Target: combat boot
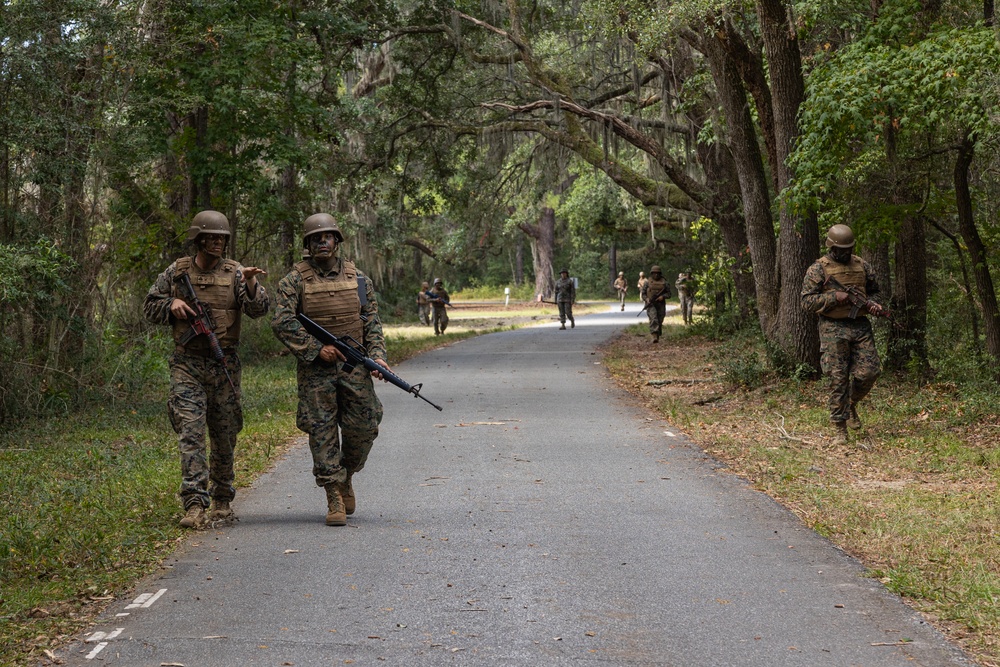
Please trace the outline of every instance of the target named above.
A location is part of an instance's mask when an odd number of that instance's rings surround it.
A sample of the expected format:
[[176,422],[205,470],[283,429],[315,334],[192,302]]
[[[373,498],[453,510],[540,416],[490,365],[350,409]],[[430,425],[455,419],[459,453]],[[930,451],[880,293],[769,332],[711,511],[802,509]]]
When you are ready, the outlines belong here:
[[225,500],[212,499],[210,505],[208,515],[209,519],[214,520],[227,520],[233,518],[235,515],[231,508],[229,501]]
[[850,408],[850,416],[846,422],[847,426],[853,429],[858,430],[862,428],[862,423],[858,415],[855,405],[852,404]]
[[621,307],[621,312],[625,311],[624,310],[624,304],[622,304]]
[[566,330],[566,328],[565,323],[561,323],[560,330]]
[[346,513],[343,500],[340,492],[336,483],[331,483],[324,487],[326,493],[328,505],[328,512],[326,516],[326,525],[331,526],[343,526],[347,525]]
[[351,476],[349,475],[346,482],[340,486],[340,491],[346,514],[350,515],[354,514],[356,507],[356,497],[353,489]]
[[570,318],[571,328],[575,328],[575,319]]
[[197,528],[202,524],[205,518],[205,508],[199,504],[195,504],[188,508],[184,517],[180,520],[179,525],[185,528]]
[[842,421],[832,423],[835,429],[835,433],[833,437],[833,445],[846,445],[848,442],[848,432],[847,423]]

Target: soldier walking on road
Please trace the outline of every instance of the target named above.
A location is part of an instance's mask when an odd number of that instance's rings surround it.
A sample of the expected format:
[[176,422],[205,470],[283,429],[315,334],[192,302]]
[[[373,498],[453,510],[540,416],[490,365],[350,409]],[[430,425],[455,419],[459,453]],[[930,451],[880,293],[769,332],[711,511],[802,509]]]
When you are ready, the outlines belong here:
[[573,314],[572,308],[576,298],[575,282],[569,277],[569,273],[567,269],[560,270],[560,278],[555,284],[555,301],[557,302],[559,313],[559,317],[561,324],[560,330],[566,330],[565,322],[568,318],[572,328],[575,328],[575,320]]
[[688,325],[692,324],[694,299],[696,288],[689,270],[679,274],[675,284],[680,303],[680,308],[682,315],[684,324]]
[[618,276],[614,282],[614,286],[617,291],[619,298],[621,307],[621,311],[624,311],[624,306],[627,289],[627,283],[623,272],[619,272]]
[[430,301],[427,293],[430,288],[429,282],[425,281],[421,283],[421,288],[417,295],[416,300],[418,307],[418,316],[421,324],[427,326],[431,325],[430,318]]
[[304,243],[308,251],[308,259],[297,263],[278,285],[272,330],[297,358],[298,401],[297,428],[308,434],[316,485],[325,489],[327,501],[326,525],[345,526],[349,515],[356,511],[356,498],[352,482],[353,475],[363,469],[378,433],[383,413],[382,405],[374,390],[372,376],[382,378],[377,372],[369,373],[360,364],[348,373],[343,370],[344,355],[332,345],[324,345],[304,330],[296,315],[301,312],[339,338],[351,337],[363,347],[366,354],[388,371],[385,344],[373,284],[350,260],[337,256],[337,250],[344,238],[334,218],[322,212],[308,217],[304,222]]
[[[243,425],[241,402],[241,365],[237,352],[243,314],[254,318],[267,314],[270,299],[257,277],[267,272],[256,267],[244,267],[234,260],[224,258],[231,231],[227,217],[218,211],[205,210],[195,215],[187,236],[188,245],[196,254],[177,259],[159,275],[143,301],[145,318],[156,324],[172,325],[175,348],[169,361],[170,383],[168,414],[172,426],[179,437],[181,476],[180,497],[186,512],[179,525],[186,528],[197,528],[208,518],[217,520],[234,518],[231,503],[235,496],[234,454],[237,436]],[[191,318],[197,316],[192,304],[180,298],[181,288],[177,281],[187,275],[198,300],[212,316],[215,334],[224,357],[217,361],[207,334],[189,336]],[[206,429],[211,441],[210,457],[206,457]]]
[[658,265],[653,265],[650,271],[650,278],[646,280],[640,292],[641,297],[646,306],[646,312],[649,323],[649,329],[653,343],[657,343],[662,333],[662,324],[666,313],[665,300],[671,296],[669,286]]
[[640,292],[640,296],[641,298],[642,291],[649,280],[645,277],[645,273],[640,271],[639,276],[637,283],[637,287]]
[[430,293],[430,302],[433,308],[433,324],[436,335],[443,335],[447,327],[449,320],[447,312],[447,306],[450,302],[450,298],[445,288],[444,288],[442,279],[436,278],[434,281],[434,286]]
[[[835,444],[847,444],[849,427],[859,430],[862,426],[855,406],[870,392],[880,373],[880,362],[875,345],[871,324],[863,312],[856,311],[842,287],[859,289],[869,300],[867,312],[877,316],[883,309],[875,300],[879,292],[876,276],[870,264],[852,253],[856,241],[849,225],[837,224],[829,229],[826,241],[828,253],[810,266],[805,275],[801,295],[802,309],[818,315],[822,371],[830,377],[831,393],[829,401],[830,418],[835,430]],[[831,286],[831,282],[839,283],[838,287]]]

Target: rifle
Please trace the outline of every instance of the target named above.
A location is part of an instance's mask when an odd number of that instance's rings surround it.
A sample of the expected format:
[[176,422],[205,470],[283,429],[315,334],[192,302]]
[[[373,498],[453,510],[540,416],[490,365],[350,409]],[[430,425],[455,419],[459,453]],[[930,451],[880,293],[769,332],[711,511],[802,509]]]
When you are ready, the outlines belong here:
[[664,286],[656,296],[644,305],[644,307],[637,313],[637,317],[648,310],[650,306],[658,300],[662,296],[669,296],[669,285],[665,284]]
[[362,346],[350,336],[337,337],[304,314],[297,313],[297,320],[302,324],[306,331],[324,345],[332,345],[348,359],[342,363],[342,370],[346,373],[350,373],[356,366],[361,365],[370,372],[375,371],[382,375],[384,380],[423,400],[441,412],[442,408],[419,394],[423,383],[412,385],[376,362],[361,351]]
[[198,299],[188,274],[184,272],[175,278],[181,298],[195,311],[195,318],[189,318],[192,327],[179,339],[179,345],[184,346],[199,334],[207,337],[212,356],[220,365],[232,389],[236,393],[236,388],[225,364],[225,356],[214,330],[216,325],[210,311]]
[[439,297],[435,296],[429,291],[425,291],[424,294],[431,302],[443,303],[448,307],[456,308],[457,307],[453,305]]
[[543,295],[539,294],[537,300],[538,303],[545,303],[553,305],[558,305],[558,303],[554,301],[548,301],[544,300]]
[[[852,307],[850,314],[850,318],[856,318],[859,312],[863,310],[869,314],[868,307],[870,303],[877,303],[870,299],[858,288],[854,286],[846,287],[833,276],[828,276],[825,281],[825,284],[831,286],[836,290],[845,292]],[[898,328],[902,328],[902,325],[895,320],[889,309],[883,307],[878,316],[884,317],[891,323]]]

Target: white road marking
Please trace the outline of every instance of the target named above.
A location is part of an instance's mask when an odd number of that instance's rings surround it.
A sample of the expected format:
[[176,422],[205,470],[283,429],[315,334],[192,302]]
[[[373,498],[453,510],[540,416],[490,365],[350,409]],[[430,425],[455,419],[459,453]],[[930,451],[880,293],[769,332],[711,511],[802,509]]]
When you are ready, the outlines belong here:
[[93,659],[107,646],[108,642],[102,642],[95,647],[85,658],[89,660]]
[[167,589],[164,588],[155,593],[144,593],[140,595],[130,604],[126,606],[126,609],[131,609],[140,607],[147,608],[153,604]]

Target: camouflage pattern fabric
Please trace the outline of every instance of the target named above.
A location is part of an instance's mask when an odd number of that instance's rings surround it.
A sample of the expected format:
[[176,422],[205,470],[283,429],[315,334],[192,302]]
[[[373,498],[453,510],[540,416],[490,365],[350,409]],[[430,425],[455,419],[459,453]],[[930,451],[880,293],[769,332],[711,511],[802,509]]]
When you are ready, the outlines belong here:
[[650,334],[659,337],[662,332],[662,323],[665,317],[666,311],[666,305],[664,301],[657,301],[650,305],[646,312],[648,320]]
[[822,371],[830,378],[831,391],[829,400],[830,420],[836,422],[845,422],[850,416],[850,407],[863,399],[870,392],[881,372],[880,361],[876,348],[871,324],[867,318],[842,319],[838,320],[820,317],[819,328]]
[[[234,454],[238,432],[242,431],[243,421],[240,392],[233,391],[219,363],[210,358],[179,353],[174,353],[170,360],[170,392],[168,400],[168,414],[174,430],[178,433],[182,478],[180,496],[185,509],[198,505],[208,508],[210,498],[230,502],[235,498],[234,475]],[[226,367],[236,387],[240,388],[241,364],[236,353],[229,353],[225,359]],[[206,429],[211,441],[210,458],[206,456]]]
[[382,405],[375,392],[372,377],[363,367],[357,367],[350,373],[344,373],[340,363],[328,364],[318,359],[311,363],[298,363],[298,397],[297,428],[309,434],[309,444],[313,460],[313,473],[318,487],[333,483],[346,483],[349,476],[363,469],[378,433],[383,413]]
[[[298,398],[297,427],[308,435],[316,484],[321,487],[331,483],[346,483],[349,476],[363,468],[374,443],[382,416],[382,405],[375,393],[372,378],[363,367],[357,367],[349,374],[343,372],[341,363],[328,364],[318,357],[323,345],[306,332],[296,318],[301,299],[303,279],[299,271],[294,269],[279,282],[271,330],[297,357]],[[386,350],[375,291],[371,281],[365,278],[367,303],[361,307],[361,313],[365,315],[363,343],[370,358],[386,360]],[[340,264],[328,272],[309,262],[317,274],[326,277],[338,273]],[[359,270],[358,276],[365,277]]]
[[[871,324],[866,317],[834,319],[818,315],[822,372],[830,377],[831,394],[828,402],[831,422],[846,422],[850,415],[850,407],[867,396],[881,372],[880,362],[875,345]],[[822,265],[818,260],[810,266],[804,278],[801,294],[801,306],[808,312],[817,314],[828,311],[836,306],[836,290],[826,287],[826,276]],[[869,298],[876,301],[880,291],[874,270],[867,261],[862,261],[865,274],[865,291]]]
[[430,293],[433,297],[441,299],[444,301],[431,301],[432,311],[433,312],[432,321],[436,335],[444,334],[448,324],[449,320],[446,303],[450,302],[450,298],[446,289],[442,287],[433,287]]
[[[241,402],[241,363],[235,351],[227,351],[225,362],[237,391],[233,392],[218,362],[210,358],[175,351],[170,360],[170,393],[168,399],[168,418],[178,435],[182,477],[180,495],[186,510],[196,504],[208,508],[211,498],[232,502],[235,494],[233,454],[236,446],[236,437],[243,425]],[[144,299],[143,310],[146,319],[156,324],[173,325],[173,318],[170,312],[173,280],[176,273],[176,261],[159,275]],[[269,295],[259,281],[252,296],[243,280],[240,266],[234,287],[241,314],[256,318],[266,314],[270,307]],[[211,440],[211,454],[207,457],[206,430]]]

